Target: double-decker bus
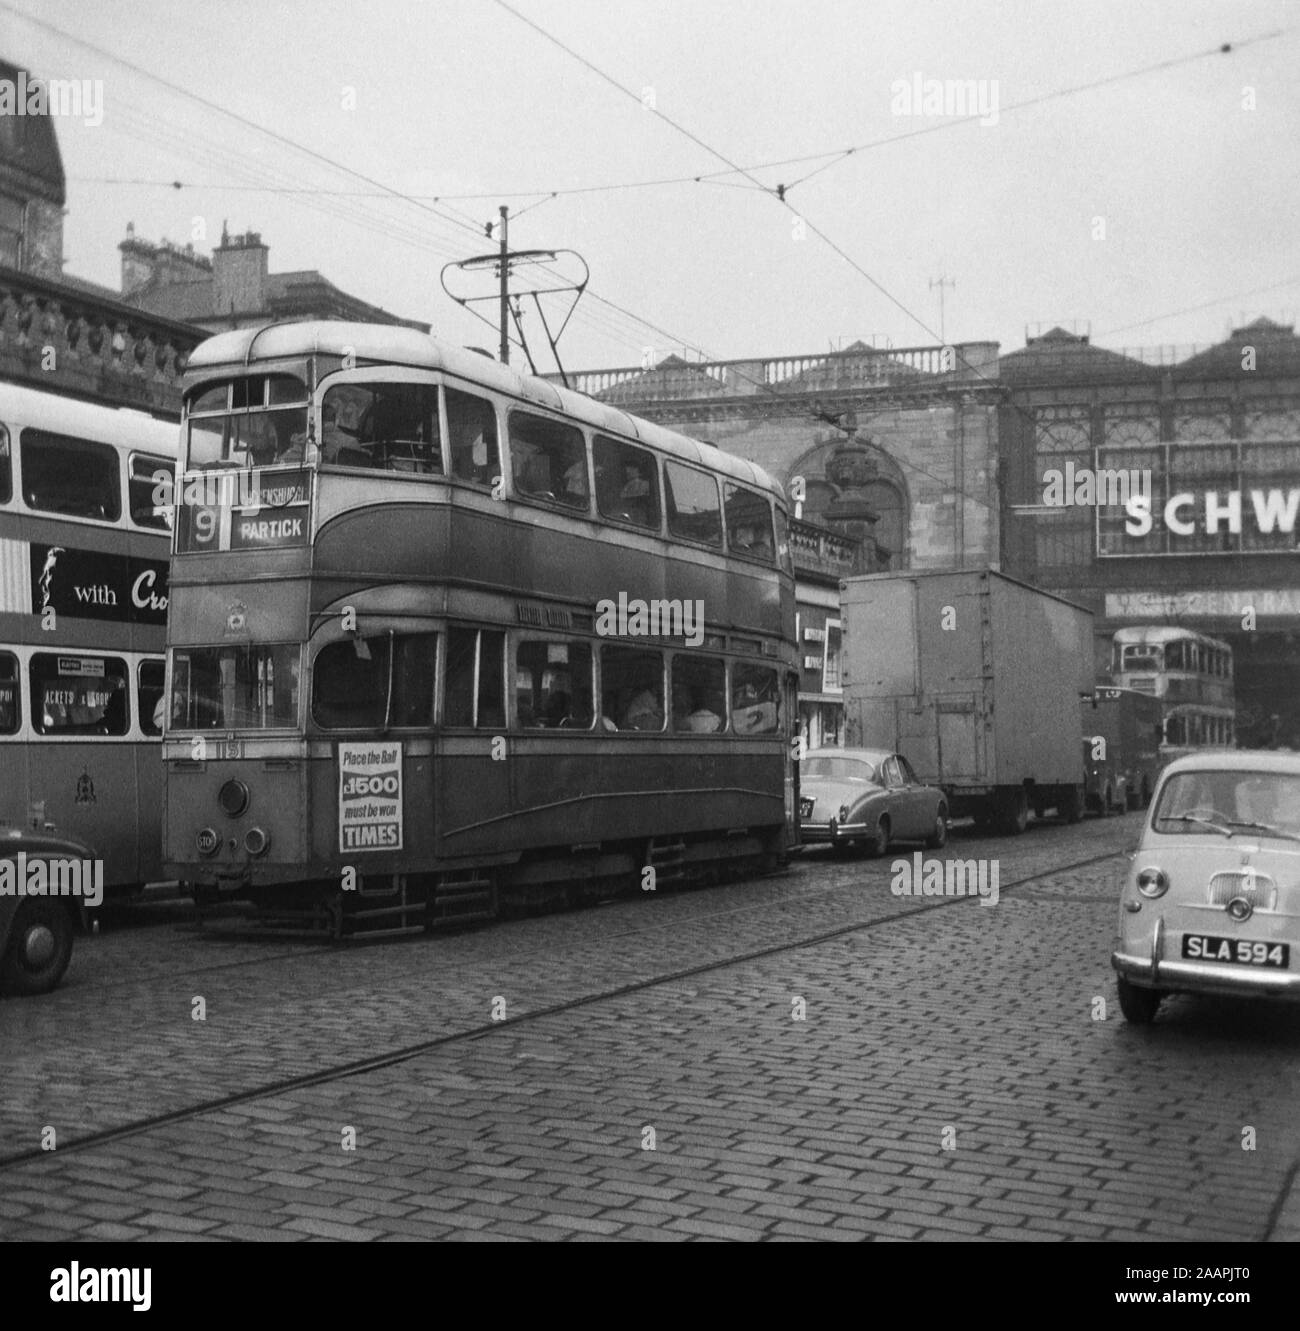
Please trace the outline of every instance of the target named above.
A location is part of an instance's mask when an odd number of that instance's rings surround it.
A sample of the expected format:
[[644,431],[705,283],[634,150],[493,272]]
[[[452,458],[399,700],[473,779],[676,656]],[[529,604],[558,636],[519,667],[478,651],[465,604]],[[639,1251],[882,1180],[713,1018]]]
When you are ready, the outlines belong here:
[[1086,806],[1104,818],[1114,811],[1130,811],[1147,807],[1165,760],[1159,751],[1163,738],[1162,707],[1159,698],[1134,690],[1098,684],[1090,695],[1081,699]]
[[167,871],[193,884],[200,904],[228,895],[256,902],[267,925],[342,934],[398,932],[495,914],[501,899],[573,898],[631,880],[647,888],[677,878],[706,878],[778,861],[797,837],[792,735],[797,720],[793,574],[782,491],[761,469],[709,446],[409,329],[328,322],[225,332],[201,344],[188,361],[168,633],[169,707],[164,744]]
[[1159,750],[1163,762],[1203,748],[1232,747],[1235,739],[1235,707],[1232,648],[1226,642],[1189,630],[1166,626],[1147,626],[1119,629],[1113,637],[1112,674],[1115,685],[1159,698],[1164,737]]
[[98,405],[9,384],[0,384],[0,824],[69,836],[93,848],[104,864],[105,888],[120,891],[161,877],[161,729],[171,512],[157,503],[159,479],[175,470],[178,426],[134,410]]

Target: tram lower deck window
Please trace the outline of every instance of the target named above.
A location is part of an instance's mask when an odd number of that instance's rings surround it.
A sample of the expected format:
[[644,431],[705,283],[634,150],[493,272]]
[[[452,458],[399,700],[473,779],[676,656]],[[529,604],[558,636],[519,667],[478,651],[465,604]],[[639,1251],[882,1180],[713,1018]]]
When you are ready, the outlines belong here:
[[515,666],[515,692],[518,723],[523,728],[589,729],[594,722],[592,651],[587,643],[527,640],[517,643]]
[[171,729],[248,729],[291,728],[297,725],[300,647],[296,644],[176,649],[173,654]]
[[732,667],[732,727],[737,734],[752,734],[773,733],[779,729],[780,693],[776,671],[771,668],[734,663]]
[[664,727],[664,657],[657,651],[609,646],[602,649],[601,662],[602,716],[611,717],[618,730],[662,731]]
[[454,628],[448,631],[446,675],[443,723],[455,727],[502,728],[505,724],[504,631]]
[[34,729],[41,735],[123,736],[129,727],[129,673],[125,662],[121,658],[54,653],[35,653],[30,662],[30,680]]
[[137,693],[139,722],[140,728],[145,735],[158,737],[162,732],[164,710],[163,705],[165,668],[163,661],[143,661],[138,668]]
[[436,667],[437,633],[421,634],[379,634],[327,644],[317,655],[313,672],[312,711],[316,723],[324,729],[429,727],[432,723]]
[[672,728],[676,731],[699,733],[716,733],[725,729],[726,705],[725,663],[720,659],[694,656],[679,653],[672,660]]

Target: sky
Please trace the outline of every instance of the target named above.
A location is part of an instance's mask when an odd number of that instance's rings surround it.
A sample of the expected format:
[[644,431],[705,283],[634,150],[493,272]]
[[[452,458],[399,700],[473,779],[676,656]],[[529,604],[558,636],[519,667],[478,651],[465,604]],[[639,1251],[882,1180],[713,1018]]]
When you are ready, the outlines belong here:
[[[884,347],[995,340],[1006,351],[1058,323],[1109,347],[1207,344],[1260,313],[1292,323],[1300,292],[1295,220],[1300,208],[1300,5],[1282,0],[900,0],[344,0],[211,0],[207,3],[0,0],[0,54],[44,77],[102,80],[102,124],[58,118],[67,185],[66,271],[117,288],[125,230],[210,251],[223,230],[261,232],[273,272],[316,268],[342,289],[460,342],[496,348],[496,333],[443,293],[442,265],[495,248],[482,229],[509,205],[511,249],[575,250],[591,278],[559,345],[566,369],[628,366],[674,354],[713,359],[810,355],[861,340]],[[903,100],[915,82],[976,81],[986,114],[969,118]],[[523,315],[540,371],[554,367],[530,299]],[[489,271],[451,277],[460,292],[490,293]],[[553,327],[571,298],[543,297]],[[521,267],[516,289],[538,283]]]

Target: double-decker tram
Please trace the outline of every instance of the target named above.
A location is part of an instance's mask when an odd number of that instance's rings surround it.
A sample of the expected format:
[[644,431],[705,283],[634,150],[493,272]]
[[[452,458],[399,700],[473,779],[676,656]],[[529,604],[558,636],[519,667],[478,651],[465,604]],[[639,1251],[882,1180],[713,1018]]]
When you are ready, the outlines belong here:
[[747,461],[408,329],[332,322],[276,325],[221,334],[198,346],[188,362],[168,635],[169,705],[165,739],[165,844],[169,872],[194,884],[200,904],[229,895],[255,902],[268,925],[341,934],[397,932],[494,914],[503,899],[571,899],[633,881],[644,888],[774,865],[796,838],[794,582],[781,488]]
[[86,844],[103,860],[105,889],[129,889],[161,876],[161,727],[170,535],[166,484],[175,469],[178,427],[135,410],[102,406],[8,384],[0,384],[0,823],[58,833]]
[[1229,644],[1194,631],[1167,626],[1147,626],[1119,629],[1113,637],[1112,673],[1116,686],[1155,696],[1160,701],[1163,733],[1159,756],[1165,761],[1205,748],[1232,747],[1235,739],[1235,704],[1232,649]]

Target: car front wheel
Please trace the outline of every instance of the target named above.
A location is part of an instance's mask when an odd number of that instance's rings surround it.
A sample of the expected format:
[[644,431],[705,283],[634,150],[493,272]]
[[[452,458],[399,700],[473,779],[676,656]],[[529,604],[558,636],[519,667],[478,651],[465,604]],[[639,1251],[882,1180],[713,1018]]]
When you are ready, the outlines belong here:
[[1124,1017],[1129,1023],[1141,1025],[1149,1024],[1154,1018],[1162,1000],[1161,992],[1135,985],[1122,977],[1118,977],[1117,981],[1120,1006]]
[[888,849],[890,837],[890,824],[887,816],[881,816],[878,821],[874,832],[869,842],[869,854],[874,857],[881,857],[885,855]]
[[49,992],[58,984],[69,964],[73,945],[73,925],[68,911],[61,901],[29,899],[22,906],[14,919],[8,946],[0,965],[0,991],[20,995],[31,995]]

